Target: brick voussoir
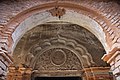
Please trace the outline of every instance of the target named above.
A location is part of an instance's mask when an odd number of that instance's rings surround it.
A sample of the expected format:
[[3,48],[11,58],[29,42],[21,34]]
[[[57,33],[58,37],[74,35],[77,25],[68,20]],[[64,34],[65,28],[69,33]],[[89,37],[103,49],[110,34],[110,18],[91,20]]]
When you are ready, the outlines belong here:
[[12,63],[14,61],[10,60],[9,56],[4,53],[5,52],[0,51],[0,55],[4,57],[4,58],[8,63]]
[[0,59],[1,62],[7,67],[8,67],[8,63],[7,65],[4,60]]

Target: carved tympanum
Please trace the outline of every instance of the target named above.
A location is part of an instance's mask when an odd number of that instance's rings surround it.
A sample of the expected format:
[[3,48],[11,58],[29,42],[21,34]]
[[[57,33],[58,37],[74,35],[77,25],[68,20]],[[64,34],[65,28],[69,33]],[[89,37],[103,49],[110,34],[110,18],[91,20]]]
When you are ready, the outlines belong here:
[[[43,24],[38,26],[27,32],[19,42],[14,52],[15,65],[23,63],[21,64],[23,64],[28,67],[31,67],[33,70],[33,72],[37,73],[42,75],[42,73],[46,74],[47,73],[43,71],[56,71],[56,73],[58,73],[58,71],[72,71],[70,70],[76,71],[74,70],[79,71],[86,67],[94,66],[98,65],[96,66],[107,65],[99,58],[101,57],[103,53],[102,52],[104,49],[94,35],[85,29],[75,24],[66,23],[60,22],[48,22],[50,23]],[[68,74],[69,76],[69,73],[65,73],[63,74]],[[60,75],[62,73],[60,72],[59,72]],[[57,75],[56,74],[52,74],[55,75]]]
[[78,58],[74,53],[67,49],[61,48],[53,48],[51,49],[50,49],[41,54],[37,59],[36,58],[34,69],[41,70],[81,70],[81,66],[82,68],[80,60]]

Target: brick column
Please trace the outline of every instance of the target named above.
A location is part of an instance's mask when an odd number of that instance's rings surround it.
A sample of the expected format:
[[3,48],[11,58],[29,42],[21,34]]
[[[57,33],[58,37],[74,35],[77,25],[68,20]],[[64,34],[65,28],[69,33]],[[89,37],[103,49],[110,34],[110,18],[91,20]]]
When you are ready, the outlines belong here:
[[31,68],[24,68],[24,67],[20,65],[21,66],[16,67],[14,66],[10,66],[8,71],[9,71],[7,75],[7,80],[31,80]]
[[[7,73],[8,65],[13,62],[11,60],[10,58],[11,58],[8,53],[7,50],[6,51],[3,47],[0,47],[0,80],[3,79],[4,80]],[[1,46],[1,43],[0,45]]]
[[110,69],[109,67],[92,67],[88,68],[83,69],[85,70],[86,78],[85,80],[113,80],[113,75],[112,75],[109,73]]
[[10,55],[11,51],[10,53],[10,47],[12,40],[10,35],[9,32],[5,30],[5,26],[1,25],[0,26],[0,80],[5,80],[7,74],[7,70],[10,63],[11,64],[13,61],[12,57]]
[[112,55],[113,58],[111,62],[110,61],[111,69],[112,70],[114,75],[115,75],[116,79],[116,80],[120,80],[120,51],[117,51],[113,57]]
[[115,75],[116,80],[120,80],[120,50],[119,49],[115,51],[114,54],[111,54],[111,53],[104,56],[103,59],[105,62],[106,60],[108,64],[109,63],[111,67],[111,72],[112,70],[114,77]]

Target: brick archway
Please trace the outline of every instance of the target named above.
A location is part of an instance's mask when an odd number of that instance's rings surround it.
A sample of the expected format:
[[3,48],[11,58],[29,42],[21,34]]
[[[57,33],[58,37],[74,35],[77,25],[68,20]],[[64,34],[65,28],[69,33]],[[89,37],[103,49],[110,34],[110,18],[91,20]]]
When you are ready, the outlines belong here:
[[[57,6],[64,8],[66,10],[72,10],[74,11],[78,14],[82,14],[86,16],[94,21],[99,25],[99,28],[101,32],[103,29],[103,33],[105,34],[105,40],[102,41],[106,43],[101,43],[105,46],[107,46],[106,53],[107,51],[107,55],[106,55],[102,58],[109,63],[113,64],[110,62],[119,54],[120,47],[119,43],[120,45],[119,25],[119,12],[115,14],[113,13],[115,12],[110,12],[114,15],[110,15],[110,13],[108,13],[107,13],[106,9],[103,7],[97,9],[98,6],[93,6],[89,3],[86,3],[86,6],[85,3],[86,2],[81,2],[81,4],[77,4],[76,2],[73,3],[65,1],[59,1],[57,4]],[[0,41],[1,47],[1,52],[0,50],[3,59],[2,60],[1,58],[2,62],[1,64],[5,65],[4,71],[5,70],[6,70],[9,63],[11,63],[13,61],[11,55],[13,48],[12,48],[15,43],[14,41],[13,34],[24,20],[25,20],[34,14],[37,14],[38,12],[47,11],[56,6],[56,2],[51,2],[49,3],[41,4],[30,8],[14,16],[14,18],[10,19],[8,23],[4,25],[1,25],[1,42]],[[52,20],[54,21],[55,16],[54,15]],[[95,36],[98,33],[94,33]],[[60,20],[57,18],[56,18],[56,19]],[[74,4],[74,8],[73,6]],[[109,10],[111,10],[110,8]],[[3,65],[2,67],[4,67]],[[27,32],[27,29],[26,30]],[[101,37],[102,39],[102,36]]]

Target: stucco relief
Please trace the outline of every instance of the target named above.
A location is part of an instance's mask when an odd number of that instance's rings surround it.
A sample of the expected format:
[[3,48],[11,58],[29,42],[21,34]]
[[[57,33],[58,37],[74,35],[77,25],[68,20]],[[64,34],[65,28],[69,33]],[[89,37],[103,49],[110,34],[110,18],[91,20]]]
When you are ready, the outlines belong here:
[[79,70],[83,68],[83,67],[87,67],[92,65],[96,63],[92,60],[92,57],[83,46],[78,44],[76,41],[60,37],[59,35],[57,38],[54,38],[50,40],[44,40],[46,41],[42,43],[44,44],[39,45],[41,44],[39,43],[31,48],[30,52],[32,52],[32,53],[27,55],[26,58],[26,60],[29,60],[29,63],[28,61],[24,61],[28,63],[24,63],[26,64],[31,63],[27,66],[31,66],[34,69],[38,69],[42,70],[51,69],[49,70],[53,69],[58,70],[64,69],[63,70],[69,69],[69,70],[73,69],[72,70],[76,69],[74,70]]
[[[42,54],[36,62],[35,66],[35,70],[38,70],[36,69],[41,70],[81,70],[81,64],[79,60],[75,54],[71,53],[69,50],[65,49],[55,48],[57,49],[53,48],[55,49],[51,49]],[[53,52],[57,50],[59,50],[60,54],[58,52],[56,53]],[[62,55],[60,51],[64,52],[63,51],[66,53],[62,53]],[[61,57],[60,55],[61,55],[63,56]]]
[[[103,48],[99,42],[95,37],[95,36],[83,28],[75,24],[60,22],[48,22],[50,23],[43,24],[36,27],[27,32],[22,38],[19,42],[15,50],[14,55],[14,59],[16,60],[15,65],[19,64],[23,64],[26,67],[31,67],[33,70],[34,71],[38,70],[38,72],[42,70],[44,71],[54,70],[82,70],[83,68],[87,68],[93,66],[107,65],[105,63],[101,61],[100,57],[103,53],[102,52]],[[98,53],[102,53],[100,54],[98,55]],[[23,63],[18,63],[21,62]],[[24,48],[23,46],[24,44]],[[98,56],[96,56],[97,54]],[[21,55],[23,56],[20,56]],[[97,58],[98,57],[100,58]]]

